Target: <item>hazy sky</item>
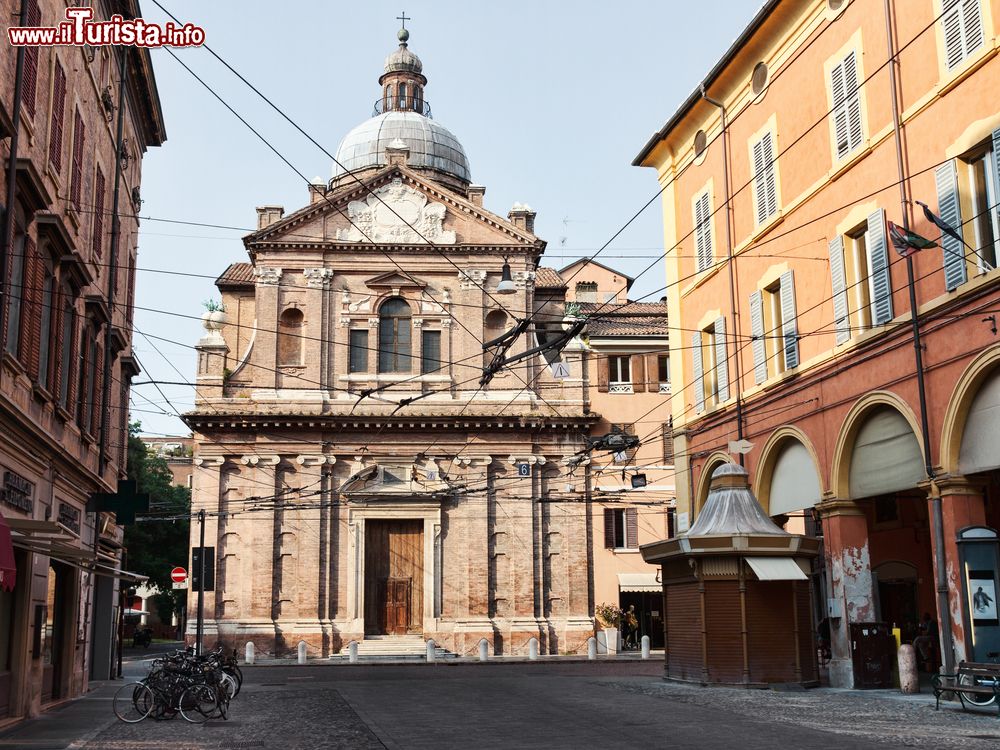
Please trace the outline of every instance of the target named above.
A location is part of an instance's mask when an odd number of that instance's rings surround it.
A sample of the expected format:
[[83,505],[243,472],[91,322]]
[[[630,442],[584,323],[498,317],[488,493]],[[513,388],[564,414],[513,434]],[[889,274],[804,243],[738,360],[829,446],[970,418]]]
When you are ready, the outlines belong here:
[[[760,0],[660,0],[656,2],[570,2],[508,0],[502,3],[413,0],[353,2],[230,0],[159,0],[174,16],[204,27],[208,45],[259,87],[332,154],[348,130],[370,117],[385,56],[396,48],[397,17],[405,7],[411,48],[423,60],[427,96],[435,118],[459,137],[469,158],[474,182],[487,186],[485,207],[504,217],[514,201],[527,202],[537,212],[536,233],[548,242],[544,265],[560,267],[578,257],[592,255],[657,192],[654,171],[629,166],[634,156],[699,82],[758,9]],[[143,216],[253,229],[258,205],[279,204],[290,212],[307,204],[306,185],[163,50],[152,53],[169,140],[145,156],[142,184]],[[201,316],[201,301],[219,296],[212,280],[232,262],[248,260],[238,232],[144,220],[140,232],[134,346],[145,372],[137,380],[194,380],[194,344],[203,332],[199,321],[163,313]],[[307,176],[331,177],[331,162],[202,49],[180,51],[181,58]],[[598,258],[634,276],[662,252],[661,208],[657,200]],[[133,419],[141,419],[144,433],[188,433],[180,419],[159,413],[193,408],[192,388],[161,385],[169,405],[151,384],[133,388]],[[665,284],[662,262],[635,281],[632,299],[657,290]],[[166,18],[150,0],[141,0],[145,19],[158,22]],[[162,357],[141,333],[175,341],[152,340]],[[184,273],[190,276],[155,273],[152,269]]]

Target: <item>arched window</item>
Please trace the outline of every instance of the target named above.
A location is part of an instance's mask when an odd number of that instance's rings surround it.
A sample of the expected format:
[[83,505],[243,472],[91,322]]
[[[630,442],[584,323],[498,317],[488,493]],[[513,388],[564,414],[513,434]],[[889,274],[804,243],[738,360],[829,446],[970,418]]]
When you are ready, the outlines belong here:
[[384,111],[388,111],[392,109],[393,99],[393,88],[391,84],[386,86],[385,92]]
[[411,372],[411,310],[406,301],[399,297],[394,297],[384,302],[379,311],[379,372],[385,373],[402,372]]
[[280,315],[278,331],[278,365],[293,366],[303,364],[304,339],[302,335],[303,331],[303,321],[304,317],[302,311],[296,308],[288,308]]
[[406,109],[406,97],[407,89],[406,84],[400,83],[398,88],[399,96],[399,109]]

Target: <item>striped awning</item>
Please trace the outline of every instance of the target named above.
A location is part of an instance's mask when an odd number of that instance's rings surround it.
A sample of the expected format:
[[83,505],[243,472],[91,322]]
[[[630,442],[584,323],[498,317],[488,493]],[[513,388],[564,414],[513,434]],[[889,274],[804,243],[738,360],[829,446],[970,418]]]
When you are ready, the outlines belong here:
[[662,584],[656,581],[656,573],[618,573],[619,592],[662,592]]

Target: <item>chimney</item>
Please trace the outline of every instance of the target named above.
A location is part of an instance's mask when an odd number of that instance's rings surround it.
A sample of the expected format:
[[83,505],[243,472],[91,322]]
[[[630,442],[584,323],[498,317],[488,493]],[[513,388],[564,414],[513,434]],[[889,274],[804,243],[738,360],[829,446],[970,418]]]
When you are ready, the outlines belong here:
[[320,176],[315,176],[311,182],[308,189],[310,200],[310,205],[312,205],[323,200],[326,192],[326,185]]
[[515,202],[512,208],[508,214],[508,220],[517,227],[534,235],[534,224],[536,213],[531,209],[529,205]]
[[408,145],[402,140],[397,138],[388,144],[385,150],[386,158],[386,163],[390,166],[406,166],[410,151]]
[[483,206],[484,197],[486,190],[485,186],[479,185],[469,185],[467,194],[470,201],[475,205],[481,207]]
[[282,218],[284,213],[284,208],[281,206],[275,206],[265,206],[257,207],[258,221],[258,230],[264,229]]

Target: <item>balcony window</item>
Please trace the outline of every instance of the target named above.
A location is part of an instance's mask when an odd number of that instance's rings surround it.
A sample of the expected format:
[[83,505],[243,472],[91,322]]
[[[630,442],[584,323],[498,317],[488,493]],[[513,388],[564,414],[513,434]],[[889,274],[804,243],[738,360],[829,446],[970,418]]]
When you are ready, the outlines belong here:
[[609,393],[633,393],[630,369],[630,357],[626,355],[612,356],[608,358],[609,370]]

